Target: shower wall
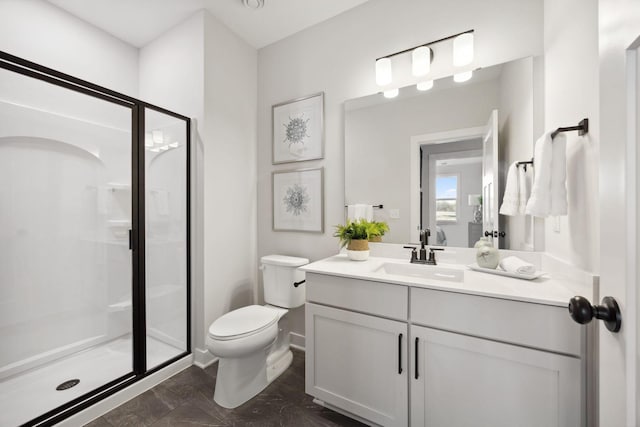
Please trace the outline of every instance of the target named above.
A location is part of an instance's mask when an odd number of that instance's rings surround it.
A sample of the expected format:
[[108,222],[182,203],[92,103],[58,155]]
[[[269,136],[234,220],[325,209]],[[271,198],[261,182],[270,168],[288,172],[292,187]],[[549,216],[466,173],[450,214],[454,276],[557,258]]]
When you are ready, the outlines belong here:
[[128,246],[128,230],[131,225],[131,116],[130,109],[111,104],[0,69],[0,338],[3,343],[0,353],[0,379],[43,363],[131,332],[131,258]]

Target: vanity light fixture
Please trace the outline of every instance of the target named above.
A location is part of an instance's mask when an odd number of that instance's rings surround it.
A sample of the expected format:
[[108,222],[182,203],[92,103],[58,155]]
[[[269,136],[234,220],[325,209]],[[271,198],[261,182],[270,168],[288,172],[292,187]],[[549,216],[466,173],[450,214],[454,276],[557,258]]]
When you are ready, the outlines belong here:
[[164,140],[163,132],[159,130],[153,130],[152,133],[152,139],[155,145],[159,145],[163,144]]
[[471,70],[459,73],[453,75],[453,80],[458,83],[466,82],[467,81],[471,78],[473,74],[473,70]]
[[[452,35],[384,56],[376,59],[376,85],[383,86],[389,85],[392,81],[392,67],[391,58],[395,56],[407,53],[412,51],[412,74],[416,77],[422,77],[426,75],[430,72],[430,65],[434,56],[433,51],[429,46],[453,39],[454,41],[454,52],[453,65],[457,67],[470,64],[473,60],[474,54],[473,37],[474,29]],[[427,84],[423,84],[422,87],[427,87]]]
[[474,36],[472,32],[468,32],[459,35],[454,38],[453,43],[453,66],[458,67],[464,66],[469,64],[473,61],[474,55]]
[[434,81],[432,80],[426,80],[428,81],[424,81],[417,83],[416,88],[420,91],[426,91],[431,89],[434,85]]
[[376,82],[378,86],[384,86],[390,84],[392,81],[392,73],[391,60],[388,56],[377,60],[376,63]]
[[432,51],[429,47],[425,46],[420,46],[412,51],[412,72],[413,76],[418,77],[424,76],[429,73],[430,69],[430,65],[432,57]]
[[399,93],[399,89],[397,88],[393,89],[391,89],[383,92],[383,96],[386,98],[393,98],[397,97]]

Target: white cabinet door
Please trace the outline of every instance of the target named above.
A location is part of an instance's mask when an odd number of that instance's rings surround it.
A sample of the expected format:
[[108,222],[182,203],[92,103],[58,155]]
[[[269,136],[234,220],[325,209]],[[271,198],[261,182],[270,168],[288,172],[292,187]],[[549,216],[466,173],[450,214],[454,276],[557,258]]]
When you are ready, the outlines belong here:
[[481,426],[504,427],[577,427],[584,425],[581,408],[581,364],[579,359],[547,352],[411,325],[410,376],[411,402],[411,426],[446,427],[471,427]]
[[408,348],[407,333],[408,328],[406,323],[399,322],[309,303],[306,303],[306,392],[323,401],[380,425],[406,427],[408,422],[407,352]]

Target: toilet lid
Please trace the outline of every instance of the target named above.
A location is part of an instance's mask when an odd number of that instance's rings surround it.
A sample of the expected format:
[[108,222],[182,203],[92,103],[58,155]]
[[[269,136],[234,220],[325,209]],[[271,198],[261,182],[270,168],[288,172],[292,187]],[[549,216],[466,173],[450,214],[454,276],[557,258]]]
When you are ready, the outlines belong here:
[[278,311],[272,309],[267,307],[256,305],[252,305],[237,309],[225,314],[213,322],[209,329],[209,336],[215,339],[222,340],[227,340],[239,338],[243,336],[254,334],[270,326],[278,321]]

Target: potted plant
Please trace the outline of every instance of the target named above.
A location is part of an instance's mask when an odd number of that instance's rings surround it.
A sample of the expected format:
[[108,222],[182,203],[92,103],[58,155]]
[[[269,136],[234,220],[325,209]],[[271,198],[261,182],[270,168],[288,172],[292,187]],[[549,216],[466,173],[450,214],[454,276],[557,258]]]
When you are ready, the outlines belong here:
[[359,219],[355,221],[348,220],[346,225],[337,225],[334,237],[338,237],[340,242],[341,248],[346,246],[348,257],[352,260],[363,261],[367,259],[369,255],[369,244],[368,246],[369,232],[371,229],[371,223],[364,219]]
[[369,223],[369,242],[382,242],[382,237],[388,230],[389,232],[389,227],[387,223],[383,221],[379,222],[374,221]]

